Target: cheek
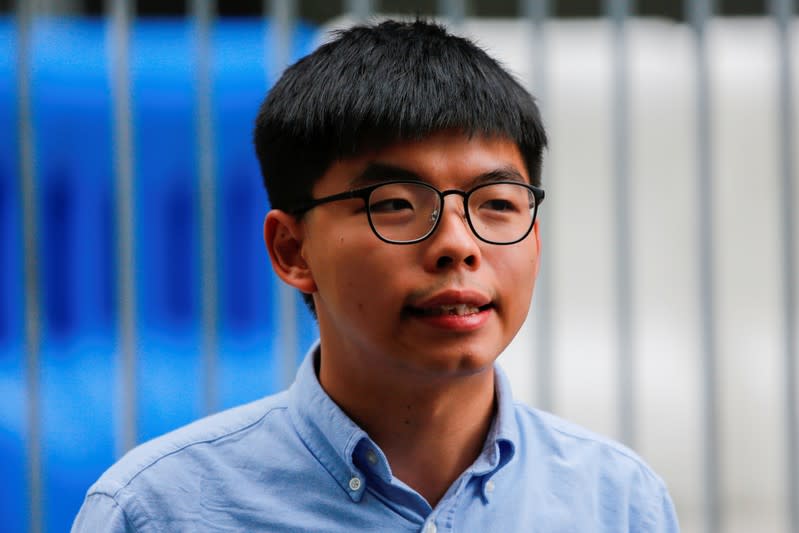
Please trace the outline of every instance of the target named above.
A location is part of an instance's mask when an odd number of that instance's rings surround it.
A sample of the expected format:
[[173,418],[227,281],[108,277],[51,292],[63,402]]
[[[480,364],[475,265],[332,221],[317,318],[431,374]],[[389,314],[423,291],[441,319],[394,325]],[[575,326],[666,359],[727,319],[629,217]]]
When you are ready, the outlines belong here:
[[376,239],[370,235],[368,239],[355,238],[351,236],[340,235],[331,240],[333,244],[327,252],[328,262],[322,267],[330,270],[326,286],[327,290],[335,292],[340,305],[367,321],[374,317],[376,313],[390,305],[392,296],[396,291],[392,290],[399,280],[398,273],[401,269],[396,257],[388,253],[383,242],[371,242]]
[[538,257],[534,246],[510,250],[497,265],[497,279],[501,280],[501,285],[504,295],[505,304],[513,307],[526,316],[526,311],[529,307],[537,274]]
[[534,245],[511,249],[500,264],[501,271],[500,275],[512,279],[521,284],[520,287],[532,286],[536,277],[538,262],[538,256]]

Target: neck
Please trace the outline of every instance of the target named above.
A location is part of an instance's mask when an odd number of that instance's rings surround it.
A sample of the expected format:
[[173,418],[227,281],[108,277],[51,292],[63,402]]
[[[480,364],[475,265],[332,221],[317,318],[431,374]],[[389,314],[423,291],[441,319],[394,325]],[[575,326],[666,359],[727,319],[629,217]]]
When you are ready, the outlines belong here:
[[474,462],[482,449],[494,412],[494,373],[492,366],[472,374],[444,377],[435,377],[414,375],[400,376],[393,372],[385,376],[375,375],[375,369],[370,369],[368,375],[326,363],[324,356],[319,375],[322,386],[330,396],[380,447],[387,456],[394,475],[419,492],[434,507],[455,480]]

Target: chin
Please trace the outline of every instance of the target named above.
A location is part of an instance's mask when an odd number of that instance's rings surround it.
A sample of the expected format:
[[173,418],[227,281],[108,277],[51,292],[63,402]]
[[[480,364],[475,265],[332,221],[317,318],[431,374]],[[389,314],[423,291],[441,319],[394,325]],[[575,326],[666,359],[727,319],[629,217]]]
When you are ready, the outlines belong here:
[[437,375],[443,377],[467,376],[478,374],[492,368],[495,360],[502,350],[491,349],[481,350],[476,347],[453,346],[449,349],[436,349],[417,354],[410,366],[414,367],[422,373]]

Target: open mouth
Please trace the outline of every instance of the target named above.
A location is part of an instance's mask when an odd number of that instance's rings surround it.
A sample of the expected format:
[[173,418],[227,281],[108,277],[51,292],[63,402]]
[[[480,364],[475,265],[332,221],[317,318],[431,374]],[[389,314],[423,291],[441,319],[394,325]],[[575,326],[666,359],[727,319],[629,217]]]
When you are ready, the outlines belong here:
[[463,316],[476,314],[491,308],[494,305],[490,303],[482,306],[476,306],[468,304],[454,304],[434,306],[422,308],[412,307],[408,307],[407,310],[413,316],[425,317],[450,316]]

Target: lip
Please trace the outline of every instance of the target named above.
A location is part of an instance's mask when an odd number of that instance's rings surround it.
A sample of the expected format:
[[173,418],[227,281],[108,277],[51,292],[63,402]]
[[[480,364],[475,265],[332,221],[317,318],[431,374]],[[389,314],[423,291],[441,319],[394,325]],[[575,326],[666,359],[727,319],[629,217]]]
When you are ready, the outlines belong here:
[[421,323],[439,330],[443,330],[454,333],[467,333],[479,329],[487,322],[494,311],[493,307],[481,308],[478,312],[465,315],[451,315],[447,314],[430,316],[415,314],[411,314],[412,319]]
[[[409,316],[414,320],[434,328],[447,331],[464,333],[476,330],[483,326],[489,319],[494,310],[493,300],[483,292],[465,289],[449,289],[417,302],[413,302],[406,307]],[[426,315],[418,311],[428,308],[452,305],[466,305],[478,308],[477,312],[464,315],[443,314],[439,315]]]
[[489,296],[481,292],[467,289],[448,289],[423,300],[416,302],[411,302],[407,307],[418,308],[424,308],[435,307],[445,305],[456,305],[463,304],[478,307],[483,307],[491,304],[492,300]]

